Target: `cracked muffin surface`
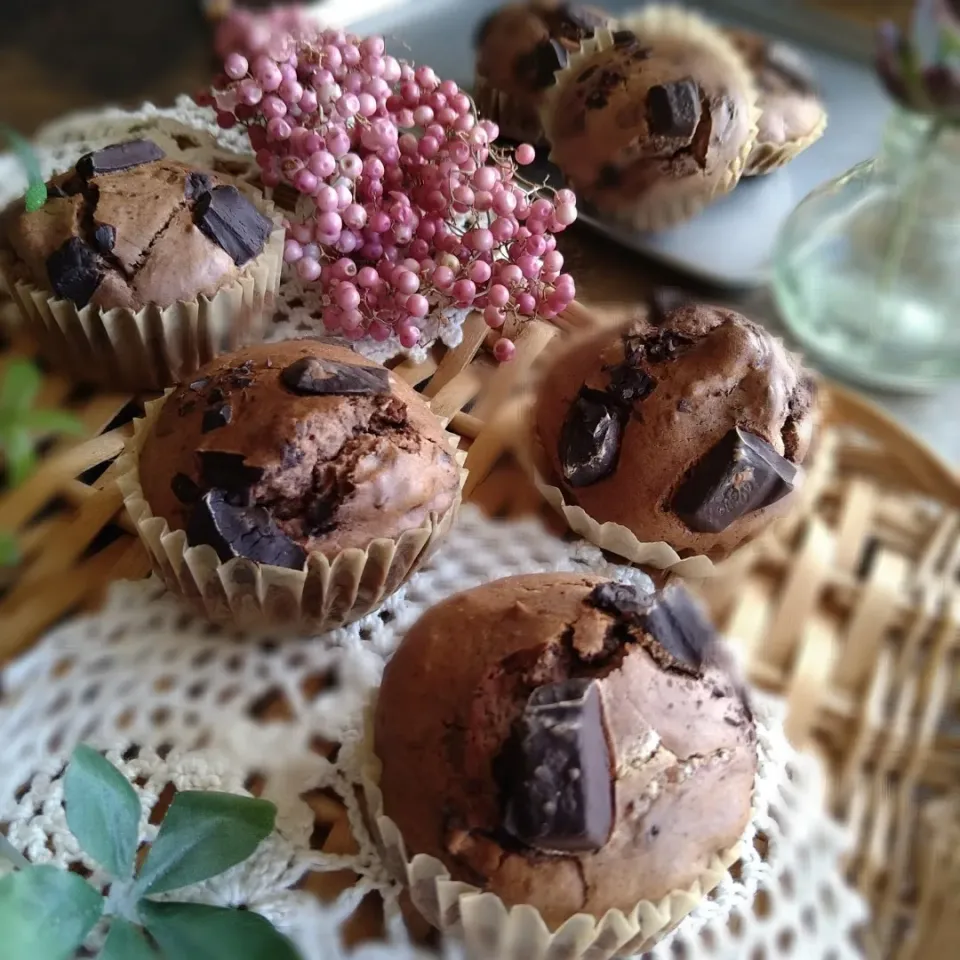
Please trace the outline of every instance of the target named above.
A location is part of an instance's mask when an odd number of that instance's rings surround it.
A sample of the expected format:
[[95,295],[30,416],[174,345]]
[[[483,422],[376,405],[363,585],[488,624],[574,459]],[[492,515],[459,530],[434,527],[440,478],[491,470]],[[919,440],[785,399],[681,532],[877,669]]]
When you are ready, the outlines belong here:
[[273,226],[237,188],[211,173],[201,172],[169,158],[151,141],[141,140],[112,145],[80,158],[74,169],[49,180],[47,202],[37,211],[26,213],[22,201],[4,218],[5,241],[17,259],[13,271],[82,308],[89,303],[105,311],[119,306],[137,311],[150,303],[161,307],[213,294],[237,278],[246,263],[262,252]]
[[207,543],[226,561],[233,556],[299,569],[311,551],[331,557],[347,548],[366,549],[375,538],[394,538],[425,523],[431,514],[445,514],[459,498],[460,476],[447,435],[428,405],[412,388],[384,368],[342,347],[317,341],[303,340],[253,346],[215,360],[168,396],[140,453],[140,482],[152,513],[165,519],[171,528],[185,530],[190,544]]
[[440,859],[455,878],[495,893],[507,903],[533,905],[553,928],[580,911],[600,917],[609,909],[631,910],[640,900],[657,900],[698,880],[717,854],[737,844],[749,820],[757,764],[754,720],[721,641],[682,587],[671,585],[659,594],[595,577],[561,573],[511,577],[459,594],[430,609],[409,631],[385,670],[375,714],[374,749],[382,765],[383,812],[399,826],[409,857],[423,853]]
[[679,36],[641,36],[623,28],[613,33],[613,45],[598,51],[564,72],[555,98],[546,106],[545,126],[551,146],[551,156],[578,194],[601,209],[629,218],[649,210],[665,216],[674,210],[687,209],[696,201],[707,201],[721,189],[732,188],[742,151],[756,134],[752,112],[755,93],[745,87],[722,53]]
[[614,332],[606,331],[569,350],[548,370],[540,387],[535,413],[536,433],[551,474],[545,479],[560,486],[568,503],[578,503],[596,522],[615,522],[629,529],[642,543],[666,542],[682,555],[701,554],[719,560],[791,508],[818,421],[815,379],[779,341],[757,324],[730,309],[683,302],[668,291],[661,292],[647,313]]

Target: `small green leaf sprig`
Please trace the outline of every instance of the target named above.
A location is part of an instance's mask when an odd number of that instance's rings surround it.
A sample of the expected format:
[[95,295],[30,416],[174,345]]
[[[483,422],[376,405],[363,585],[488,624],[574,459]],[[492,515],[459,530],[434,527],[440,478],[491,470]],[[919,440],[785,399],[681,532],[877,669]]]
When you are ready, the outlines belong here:
[[4,960],[69,960],[102,919],[108,924],[106,940],[99,957],[107,960],[300,960],[294,945],[255,912],[154,898],[216,876],[247,859],[275,827],[276,807],[267,801],[218,792],[182,791],[174,796],[151,847],[138,869],[140,801],[129,781],[97,751],[82,745],[75,750],[63,781],[67,824],[83,850],[111,876],[110,894],[106,898],[79,876],[50,865],[31,865],[0,833],[0,855],[12,861],[15,871],[0,879],[0,940]]
[[[51,409],[35,409],[34,404],[41,387],[41,375],[34,363],[24,360],[15,360],[10,363],[0,386],[0,449],[6,469],[6,485],[11,488],[19,486],[30,474],[36,466],[35,436],[39,434],[81,434],[85,427],[77,418],[67,412]],[[10,532],[0,531],[0,567],[13,566],[19,561],[19,555],[16,540]]]
[[10,127],[4,124],[0,124],[0,134],[8,143],[23,167],[28,179],[28,188],[24,197],[25,208],[28,213],[36,212],[46,203],[48,196],[47,188],[40,167],[37,157],[31,146],[23,137]]

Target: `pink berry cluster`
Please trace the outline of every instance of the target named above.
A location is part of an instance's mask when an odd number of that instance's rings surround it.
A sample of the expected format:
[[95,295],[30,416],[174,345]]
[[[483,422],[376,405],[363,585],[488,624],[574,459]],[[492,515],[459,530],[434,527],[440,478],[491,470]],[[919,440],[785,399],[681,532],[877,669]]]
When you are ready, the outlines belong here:
[[[554,236],[577,219],[576,199],[569,189],[546,193],[519,179],[518,167],[534,161],[534,148],[522,144],[513,154],[494,145],[499,131],[493,122],[478,119],[472,100],[451,80],[440,80],[429,66],[414,67],[387,54],[381,36],[363,38],[330,29],[297,35],[277,31],[253,60],[236,51],[225,59],[225,73],[202,100],[215,105],[220,126],[245,125],[266,187],[288,184],[301,194],[296,219],[289,223],[284,257],[304,282],[318,284],[326,329],[353,339],[398,337],[404,347],[413,347],[421,338],[421,322],[435,309],[476,307],[492,329],[511,331],[526,317],[554,318],[575,298],[574,280],[565,272]],[[501,335],[493,349],[498,360],[509,360],[516,350],[510,337]]]
[[232,6],[224,16],[217,21],[214,37],[214,48],[217,55],[222,61],[232,53],[239,53],[250,60],[263,53],[274,35],[288,33],[305,33],[316,28],[316,21],[308,15],[301,6],[284,4],[258,11]]

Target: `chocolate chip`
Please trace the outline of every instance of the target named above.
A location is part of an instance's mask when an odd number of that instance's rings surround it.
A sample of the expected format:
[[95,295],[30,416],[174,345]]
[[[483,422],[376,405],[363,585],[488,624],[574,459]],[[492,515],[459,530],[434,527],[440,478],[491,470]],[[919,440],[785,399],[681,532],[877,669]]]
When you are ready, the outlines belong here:
[[648,92],[646,100],[648,125],[652,134],[675,138],[689,138],[693,136],[699,122],[702,108],[699,87],[694,80],[688,78],[679,81],[652,87]]
[[80,194],[83,189],[83,182],[80,177],[73,175],[58,185],[52,184],[48,185],[48,197],[53,198],[68,198]]
[[184,191],[184,195],[187,200],[193,200],[206,193],[210,192],[212,184],[211,178],[208,174],[196,171],[192,171],[186,176]]
[[638,624],[650,608],[652,600],[633,585],[613,582],[604,582],[594,587],[585,602],[598,609],[628,623]]
[[568,853],[597,850],[607,842],[613,824],[613,801],[610,751],[605,732],[600,695],[596,682],[585,677],[542,686],[533,691],[505,751],[502,782],[504,790],[504,828],[522,843],[547,852]]
[[719,533],[743,516],[776,503],[793,491],[799,467],[782,457],[767,441],[737,426],[725,435],[689,472],[683,480],[673,501],[673,509],[689,528],[697,532]]
[[622,437],[622,425],[619,412],[606,394],[584,387],[570,408],[561,432],[559,447],[559,456],[564,479],[572,487],[588,486],[611,474],[617,465]]
[[623,29],[612,32],[612,36],[613,42],[615,47],[623,47],[628,46],[636,42],[638,38],[634,32],[630,30]]
[[150,140],[140,139],[108,146],[98,151],[84,155],[78,160],[75,169],[85,180],[97,175],[113,173],[148,163],[164,159],[165,155],[162,149]]
[[96,252],[78,237],[71,237],[46,258],[46,267],[49,281],[52,289],[57,296],[71,301],[78,307],[86,307],[103,279],[103,273]]
[[200,392],[209,384],[209,378],[200,378],[189,383],[189,389]]
[[209,490],[197,503],[189,520],[186,533],[189,545],[207,544],[215,549],[222,562],[235,557],[244,557],[257,562],[292,569],[301,569],[306,559],[306,551],[283,533],[267,510],[260,506],[244,507],[231,503],[222,490]]
[[654,326],[658,326],[665,322],[673,312],[690,303],[691,299],[688,294],[677,288],[664,286],[654,289],[650,296],[648,321]]
[[171,489],[176,498],[183,503],[192,503],[199,499],[201,492],[200,488],[188,475],[181,473],[176,473],[171,481]]
[[577,82],[584,82],[594,75],[599,68],[599,65],[594,64],[583,71],[577,78]]
[[699,674],[719,639],[716,630],[684,587],[677,583],[665,588],[643,615],[640,624],[646,633],[654,638],[677,665]]
[[689,413],[692,409],[692,405],[687,398],[682,398],[677,402],[676,407],[677,411],[681,413]]
[[203,233],[230,255],[236,265],[241,266],[256,256],[262,251],[272,228],[271,221],[262,215],[250,201],[234,186],[218,186],[199,196],[193,210],[194,221]]
[[232,493],[241,493],[246,491],[261,479],[264,473],[263,468],[246,464],[242,454],[212,450],[204,450],[196,452],[200,462],[200,474],[205,485],[222,489]]
[[610,383],[607,389],[608,395],[622,405],[628,406],[646,399],[656,386],[656,380],[638,368],[627,362],[613,367],[610,371]]
[[204,434],[225,426],[231,422],[232,416],[232,406],[228,403],[221,403],[209,408],[204,412],[201,429]]
[[93,243],[96,249],[101,253],[105,255],[110,253],[113,249],[116,241],[116,228],[109,224],[97,224],[93,233]]
[[643,342],[641,347],[643,354],[650,363],[662,363],[675,360],[693,345],[693,340],[671,331],[663,331]]
[[284,368],[279,377],[286,387],[296,393],[310,395],[372,395],[388,393],[390,389],[389,373],[385,368],[377,366],[362,366],[321,359],[316,357],[304,357]]
[[593,91],[586,97],[585,104],[588,109],[602,109],[607,105],[608,99],[607,93],[603,89]]

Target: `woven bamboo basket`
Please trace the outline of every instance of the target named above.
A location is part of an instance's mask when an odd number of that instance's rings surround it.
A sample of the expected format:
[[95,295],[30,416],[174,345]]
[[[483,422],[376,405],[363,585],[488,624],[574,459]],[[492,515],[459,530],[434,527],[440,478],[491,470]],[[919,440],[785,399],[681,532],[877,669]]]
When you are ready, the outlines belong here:
[[[864,935],[865,955],[878,960],[957,960],[960,924],[952,907],[960,902],[960,696],[957,671],[960,624],[960,481],[937,457],[870,404],[833,385],[827,391],[827,421],[818,458],[795,513],[770,534],[741,551],[699,588],[723,628],[739,642],[753,682],[786,698],[788,733],[797,746],[820,753],[831,775],[831,811],[855,829],[857,844],[846,866],[851,881],[871,902],[875,917]],[[0,498],[0,528],[17,532],[24,557],[22,567],[0,584],[0,665],[27,648],[52,624],[75,612],[96,607],[113,578],[146,576],[150,565],[122,510],[113,467],[142,399],[78,390],[60,377],[47,375],[39,403],[73,410],[89,430],[88,440],[53,442],[27,484]],[[553,323],[529,323],[519,335],[516,361],[498,368],[484,348],[488,332],[479,316],[468,319],[459,348],[433,351],[424,363],[400,362],[395,371],[422,390],[468,451],[468,497],[493,516],[538,515],[562,536],[562,527],[510,455],[531,373],[551,343],[570,331],[603,321],[576,303]],[[328,853],[351,853],[353,842],[343,808],[333,796],[320,791],[305,796],[317,818],[316,841]],[[382,930],[382,908],[375,896],[365,899],[349,927],[348,939],[367,939]],[[347,873],[308,875],[304,885],[318,896],[332,898],[355,879]],[[13,336],[0,352],[0,372],[16,356],[32,355],[31,346]],[[264,721],[282,719],[289,707],[279,700],[259,705]],[[430,935],[412,914],[409,921],[422,938]],[[323,743],[316,749],[332,754],[338,745]]]

